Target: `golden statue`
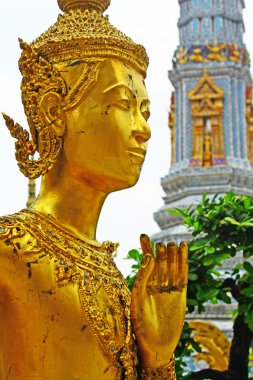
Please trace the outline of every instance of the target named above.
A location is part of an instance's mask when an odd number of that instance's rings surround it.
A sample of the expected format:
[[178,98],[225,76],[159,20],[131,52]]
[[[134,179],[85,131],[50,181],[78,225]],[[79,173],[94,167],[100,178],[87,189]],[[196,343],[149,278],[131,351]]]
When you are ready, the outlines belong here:
[[144,82],[148,61],[145,50],[112,26],[103,14],[111,0],[57,0],[62,11],[56,23],[30,45],[20,40],[22,52],[19,65],[22,76],[22,100],[32,136],[8,116],[4,115],[7,126],[16,141],[16,156],[20,170],[31,180],[42,175],[42,182],[38,197],[30,207],[16,214],[0,218],[0,263],[1,267],[0,296],[1,301],[0,378],[11,380],[43,379],[47,380],[176,379],[173,354],[181,333],[185,310],[187,274],[187,247],[183,242],[179,248],[173,243],[157,245],[154,257],[149,239],[145,234],[140,237],[144,258],[131,295],[122,276],[116,267],[112,257],[116,246],[109,242],[101,244],[96,240],[96,228],[101,208],[109,193],[133,186],[137,182],[145,156],[150,132],[147,122],[149,115],[149,102]]
[[177,54],[177,60],[178,64],[186,64],[188,60],[187,53],[187,48],[183,48],[181,45]]
[[241,63],[242,59],[242,49],[236,44],[231,44],[229,45],[229,49],[230,55],[229,60],[236,62]]
[[229,366],[229,360],[231,344],[225,334],[218,328],[213,324],[209,322],[197,321],[189,321],[189,327],[193,329],[193,335],[194,339],[202,348],[202,352],[196,355],[194,359],[197,361],[205,360],[209,367],[209,368],[214,369],[220,371],[226,371]]
[[204,62],[207,60],[203,57],[201,48],[197,47],[196,47],[192,49],[192,52],[190,56],[189,55],[189,59],[190,61],[199,62]]
[[218,41],[216,40],[213,45],[207,44],[206,47],[208,50],[208,57],[207,55],[208,60],[222,61],[226,60],[226,58],[222,52],[226,47],[228,45],[225,43],[218,44]]

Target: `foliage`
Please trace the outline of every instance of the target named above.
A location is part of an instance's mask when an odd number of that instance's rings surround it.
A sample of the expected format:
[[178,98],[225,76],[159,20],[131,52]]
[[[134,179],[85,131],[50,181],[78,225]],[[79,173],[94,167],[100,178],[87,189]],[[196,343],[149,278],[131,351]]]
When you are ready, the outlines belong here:
[[[208,301],[214,304],[220,301],[230,304],[234,298],[237,302],[238,307],[233,317],[246,325],[244,331],[253,332],[253,267],[250,259],[253,255],[253,199],[246,195],[236,195],[231,192],[223,196],[216,195],[211,199],[204,195],[201,204],[184,209],[167,210],[171,213],[181,217],[184,223],[191,231],[193,238],[189,245],[189,279],[187,301],[187,312],[191,313],[195,311],[199,313],[205,311],[205,305]],[[183,356],[191,356],[195,350],[199,353],[200,347],[191,339],[191,331],[187,323],[185,323],[181,339],[176,351],[176,366],[178,379],[183,379],[184,365]],[[127,257],[136,261],[132,268],[134,272],[126,279],[131,289],[143,255],[136,250],[131,250]],[[224,260],[232,258],[239,254],[244,256],[243,264],[236,265],[222,274],[220,268]],[[230,359],[230,369],[235,370]],[[235,350],[241,349],[234,346]]]
[[[253,268],[252,264],[249,260],[253,255],[253,199],[246,195],[241,195],[237,196],[231,192],[222,197],[215,196],[211,199],[204,195],[201,203],[196,207],[192,206],[185,210],[167,210],[184,218],[184,223],[189,227],[192,232],[193,239],[189,244],[189,265],[190,271],[189,278],[188,301],[188,311],[192,313],[196,307],[200,313],[204,310],[204,303],[208,301],[215,303],[220,300],[228,304],[231,304],[231,293],[238,303],[238,313],[243,314],[245,322],[253,332]],[[226,259],[232,258],[241,253],[244,258],[244,263],[236,265],[230,271],[226,271],[226,281],[217,269],[222,266],[222,262]]]
[[143,256],[141,252],[136,249],[133,249],[128,252],[127,259],[132,260],[134,260],[135,263],[131,266],[132,271],[131,274],[126,277],[126,281],[129,289],[132,291],[132,288],[138,271],[141,265],[142,259]]

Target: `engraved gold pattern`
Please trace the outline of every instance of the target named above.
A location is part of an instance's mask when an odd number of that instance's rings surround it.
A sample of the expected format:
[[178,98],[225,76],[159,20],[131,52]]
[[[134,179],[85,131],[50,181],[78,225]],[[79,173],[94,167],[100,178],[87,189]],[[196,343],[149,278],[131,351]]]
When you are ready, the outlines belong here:
[[65,12],[68,12],[73,9],[84,9],[82,10],[88,9],[92,9],[102,13],[107,9],[110,3],[110,0],[58,0],[58,4],[61,10]]
[[226,371],[229,365],[229,360],[231,345],[231,343],[223,332],[217,327],[210,322],[196,321],[190,321],[189,326],[193,331],[192,335],[194,339],[203,349],[201,353],[197,354],[194,358],[195,361],[204,361],[208,364],[209,368],[214,369],[220,371]]
[[160,367],[155,369],[149,368],[144,368],[141,373],[141,379],[146,380],[176,380],[175,368],[174,359],[174,355],[167,366]]
[[[212,78],[208,74],[205,69],[202,77],[201,77],[193,90],[189,91],[188,95],[191,105],[191,111],[193,123],[193,133],[192,152],[190,162],[190,167],[197,167],[206,166],[206,167],[226,164],[224,145],[223,120],[223,105],[224,91],[218,87]],[[210,132],[206,127],[208,121],[210,125]]]
[[237,44],[233,44],[219,43],[215,40],[213,44],[204,44],[202,45],[196,44],[186,47],[180,46],[176,51],[173,60],[174,68],[182,65],[194,63],[194,64],[217,61],[218,62],[230,61],[241,64],[246,65],[250,65],[250,60],[248,51],[244,48],[240,48]]
[[[90,327],[107,359],[121,372],[122,366],[125,370],[125,379],[136,379],[137,357],[135,343],[130,320],[130,310],[131,296],[123,277],[116,267],[112,257],[112,244],[101,245],[96,242],[86,242],[72,235],[41,214],[30,210],[24,210],[14,216],[15,223],[11,217],[1,221],[0,238],[12,239],[23,236],[27,230],[34,238],[34,245],[39,244],[36,251],[46,253],[54,260],[56,281],[59,287],[75,284],[78,286],[81,305]],[[106,311],[100,301],[101,289],[107,296],[106,306],[113,311],[113,317],[117,326],[117,332],[115,336],[115,328],[107,319]],[[104,249],[109,246],[109,252]],[[36,249],[30,248],[33,253]]]
[[253,101],[252,90],[252,86],[249,86],[246,90],[246,103],[245,107],[246,111],[246,121],[247,127],[246,125],[247,135],[247,155],[251,165],[253,168]]
[[87,60],[97,58],[101,59],[110,58],[116,58],[128,62],[145,75],[148,63],[148,58],[145,50],[141,45],[134,43],[131,39],[111,25],[108,19],[95,11],[83,10],[78,9],[58,16],[58,21],[32,43],[31,47],[50,62],[55,63],[63,62],[69,60]]

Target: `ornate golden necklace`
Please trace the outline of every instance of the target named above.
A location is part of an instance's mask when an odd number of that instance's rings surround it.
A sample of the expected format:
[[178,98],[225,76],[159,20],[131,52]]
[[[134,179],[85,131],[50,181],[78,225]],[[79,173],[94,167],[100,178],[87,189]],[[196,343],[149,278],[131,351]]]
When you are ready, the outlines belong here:
[[[130,313],[131,296],[123,277],[116,267],[112,257],[112,253],[118,245],[106,241],[101,245],[96,242],[87,242],[74,236],[59,226],[52,220],[36,211],[30,210],[24,210],[15,215],[15,222],[18,222],[23,231],[24,227],[35,239],[36,245],[44,254],[48,254],[55,264],[56,284],[61,287],[76,284],[78,288],[82,310],[88,321],[89,325],[106,357],[118,369],[120,380],[123,366],[125,371],[124,379],[131,380],[137,378],[136,370],[137,362],[136,346],[131,326]],[[107,318],[108,311],[116,324],[112,325]]]

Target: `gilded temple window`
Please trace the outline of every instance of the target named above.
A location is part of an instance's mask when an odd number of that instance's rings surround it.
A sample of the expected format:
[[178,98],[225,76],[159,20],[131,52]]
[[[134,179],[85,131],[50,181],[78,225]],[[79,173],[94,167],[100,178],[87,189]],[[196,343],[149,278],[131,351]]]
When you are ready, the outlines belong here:
[[251,165],[253,168],[253,99],[252,88],[251,86],[246,89],[246,116],[247,136],[247,155]]
[[170,129],[171,135],[171,166],[174,162],[175,158],[175,92],[172,92],[171,99],[169,116],[168,123]]
[[192,146],[190,162],[190,166],[195,167],[205,167],[225,164],[226,162],[224,147],[223,122],[223,103],[224,91],[218,87],[205,70],[203,75],[193,90],[188,94],[191,105],[192,121],[193,125]]

